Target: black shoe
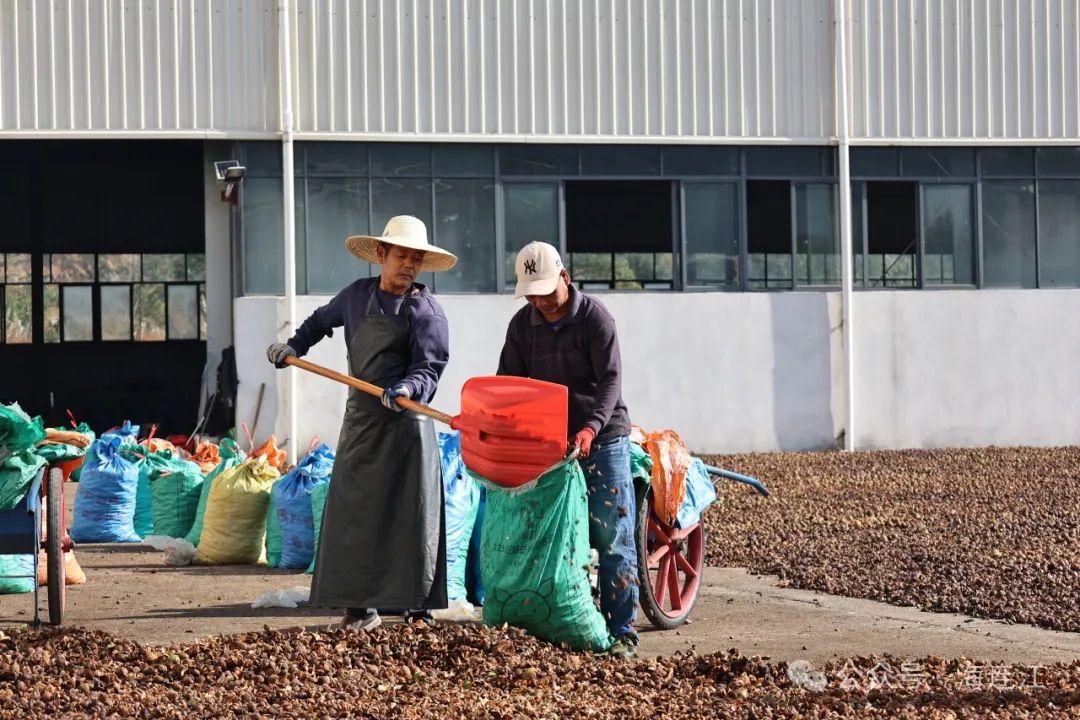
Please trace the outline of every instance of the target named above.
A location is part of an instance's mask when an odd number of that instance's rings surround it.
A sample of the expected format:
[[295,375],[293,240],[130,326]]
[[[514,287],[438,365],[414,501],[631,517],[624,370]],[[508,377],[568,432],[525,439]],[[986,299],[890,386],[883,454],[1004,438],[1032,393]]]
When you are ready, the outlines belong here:
[[435,626],[435,619],[429,610],[408,610],[403,615],[404,622],[411,623],[422,622],[429,626]]

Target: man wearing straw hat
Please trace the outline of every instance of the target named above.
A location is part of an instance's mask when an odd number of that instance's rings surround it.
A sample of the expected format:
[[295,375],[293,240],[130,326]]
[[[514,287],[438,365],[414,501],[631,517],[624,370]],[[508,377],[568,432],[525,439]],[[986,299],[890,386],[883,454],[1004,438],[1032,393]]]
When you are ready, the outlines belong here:
[[311,605],[346,608],[343,627],[367,631],[382,623],[376,608],[408,609],[406,618],[431,622],[430,610],[447,607],[445,540],[439,451],[433,421],[398,405],[398,397],[430,403],[449,357],[447,320],[440,305],[416,278],[421,272],[450,270],[458,261],[454,255],[428,243],[425,224],[413,216],[397,216],[388,221],[382,236],[351,236],[345,246],[360,259],[381,265],[380,277],[358,279],[313,313],[287,342],[269,346],[267,359],[281,369],[287,356],[301,356],[336,328],[344,328],[350,375],[385,388],[381,401],[350,388],[323,519],[310,598]]

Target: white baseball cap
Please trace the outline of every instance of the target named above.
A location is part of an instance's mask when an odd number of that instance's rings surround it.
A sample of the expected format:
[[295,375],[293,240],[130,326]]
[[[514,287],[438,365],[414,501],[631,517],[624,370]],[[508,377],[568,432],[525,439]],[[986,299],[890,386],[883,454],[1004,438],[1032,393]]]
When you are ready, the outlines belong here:
[[515,292],[515,298],[532,295],[537,296],[547,295],[555,291],[563,267],[558,250],[549,243],[534,241],[525,246],[518,254],[515,263],[517,282]]

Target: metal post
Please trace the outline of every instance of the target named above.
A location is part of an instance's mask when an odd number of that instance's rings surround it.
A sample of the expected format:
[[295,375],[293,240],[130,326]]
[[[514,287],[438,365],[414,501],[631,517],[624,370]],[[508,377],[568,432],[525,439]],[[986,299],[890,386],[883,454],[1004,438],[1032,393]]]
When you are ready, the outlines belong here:
[[840,225],[842,289],[842,325],[844,357],[845,404],[844,449],[848,451],[856,450],[856,437],[854,347],[853,268],[851,225],[851,189],[849,155],[847,70],[846,59],[846,0],[834,0],[835,59],[836,63],[836,113],[839,169]]
[[[281,107],[282,154],[283,163],[284,257],[285,293],[288,320],[286,337],[291,336],[297,330],[295,230],[295,196],[291,78],[291,0],[279,0],[278,6],[279,16],[280,65],[279,72]],[[289,367],[285,372],[286,395],[288,424],[288,457],[293,464],[297,463],[300,443],[298,436],[298,370]]]

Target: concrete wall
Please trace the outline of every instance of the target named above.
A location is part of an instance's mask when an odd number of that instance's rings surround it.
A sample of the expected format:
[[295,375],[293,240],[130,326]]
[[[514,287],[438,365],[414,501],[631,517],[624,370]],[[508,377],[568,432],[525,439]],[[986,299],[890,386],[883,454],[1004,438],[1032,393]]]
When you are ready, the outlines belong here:
[[[1070,332],[1080,311],[1080,291],[924,291],[912,292],[864,292],[856,295],[856,382],[859,448],[1077,444],[1080,440],[1080,376],[1066,359],[1080,357],[1080,333]],[[647,428],[674,428],[694,451],[798,450],[833,447],[842,429],[843,392],[838,294],[794,291],[790,293],[602,294],[618,323],[625,371],[624,393],[633,421]],[[433,405],[450,413],[457,412],[460,387],[469,376],[493,373],[508,318],[520,304],[507,296],[440,296],[451,323],[451,361]],[[264,351],[278,326],[285,337],[283,300],[249,297],[236,300],[238,358],[241,378],[238,417],[250,424],[260,383],[267,383],[257,436],[274,431],[282,439],[286,409],[274,386],[281,374],[265,362]],[[335,444],[346,391],[327,380],[301,373],[300,435],[304,448],[313,434]],[[309,358],[344,372],[344,346],[340,333],[316,347]],[[328,298],[302,297],[298,303],[303,317]]]
[[1080,443],[1080,377],[1075,359],[1080,356],[1080,339],[1076,319],[1080,314],[1080,290],[1028,290],[931,291],[867,293],[857,294],[856,335],[856,408],[859,447],[931,447],[997,445],[1058,445]]
[[[838,432],[833,396],[841,385],[833,359],[838,356],[838,310],[835,299],[824,293],[758,294],[608,294],[601,296],[619,325],[625,375],[624,393],[633,421],[647,428],[675,428],[695,451],[829,448]],[[449,317],[451,332],[451,360],[433,405],[456,414],[461,386],[469,377],[494,373],[508,320],[522,302],[506,296],[443,296],[438,297]],[[275,388],[280,374],[265,361],[264,349],[274,338],[275,322],[284,340],[284,302],[278,298],[245,297],[235,300],[238,361],[241,379],[237,420],[252,423],[260,383],[267,383],[257,435],[261,437],[273,431],[283,440],[287,407]],[[300,435],[304,447],[313,434],[333,443],[337,436],[345,399],[345,389],[316,376],[300,372]],[[345,372],[345,353],[341,332],[312,349],[308,359]],[[328,297],[301,297],[298,304],[303,318]]]

